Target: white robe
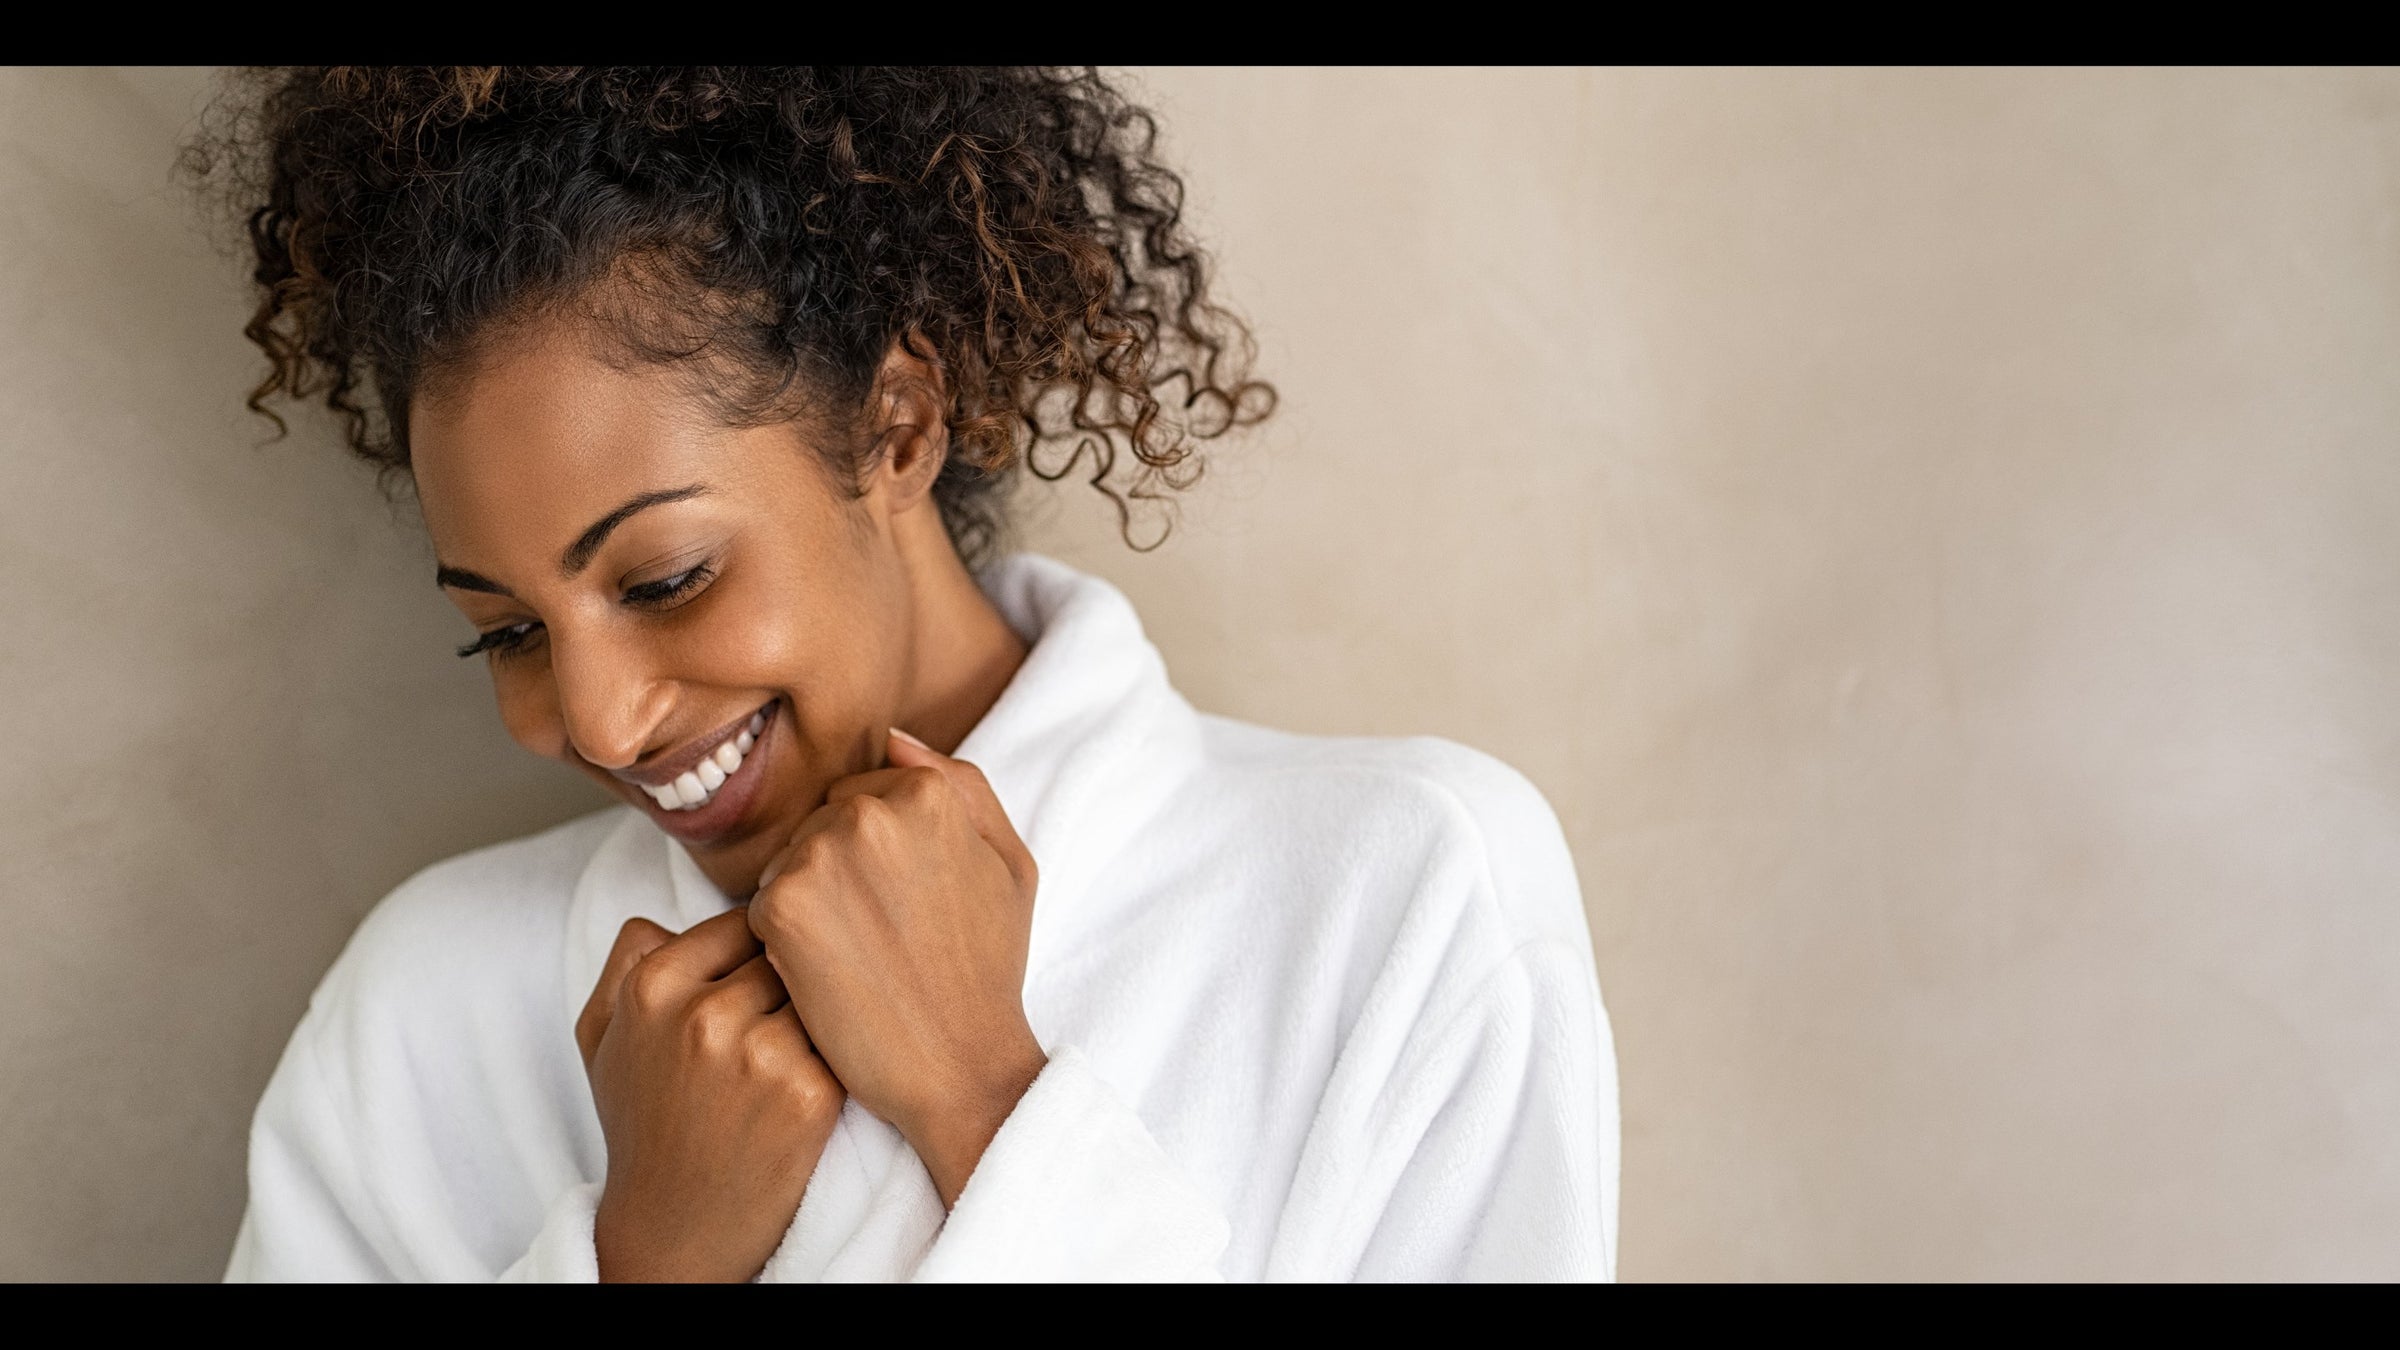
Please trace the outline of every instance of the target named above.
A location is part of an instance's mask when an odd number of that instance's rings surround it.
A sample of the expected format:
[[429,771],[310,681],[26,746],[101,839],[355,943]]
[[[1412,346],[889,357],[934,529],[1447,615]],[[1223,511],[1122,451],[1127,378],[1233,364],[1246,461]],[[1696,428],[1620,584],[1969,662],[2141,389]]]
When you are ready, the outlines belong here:
[[[1614,1056],[1571,861],[1552,812],[1524,778],[1484,754],[1439,741],[1296,737],[1197,713],[1175,692],[1128,602],[1104,581],[1022,554],[989,569],[982,583],[1033,651],[1000,700],[957,752],[982,767],[1040,866],[1024,1006],[1051,1063],[1001,1128],[947,1217],[923,1166],[892,1127],[850,1102],[762,1279],[1600,1279],[1614,1276],[1619,1144]],[[380,902],[314,994],[255,1115],[249,1197],[227,1278],[266,1280],[596,1279],[591,1223],[606,1155],[571,1025],[623,920],[641,914],[677,931],[730,906],[681,850],[632,809],[615,809],[429,867]]]

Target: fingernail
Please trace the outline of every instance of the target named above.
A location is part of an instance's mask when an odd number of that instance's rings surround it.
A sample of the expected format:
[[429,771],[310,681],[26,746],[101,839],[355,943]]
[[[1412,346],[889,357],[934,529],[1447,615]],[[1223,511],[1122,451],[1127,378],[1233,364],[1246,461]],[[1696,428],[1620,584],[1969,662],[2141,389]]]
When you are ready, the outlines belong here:
[[890,735],[904,741],[921,749],[932,750],[929,745],[911,734],[897,727],[891,727]]

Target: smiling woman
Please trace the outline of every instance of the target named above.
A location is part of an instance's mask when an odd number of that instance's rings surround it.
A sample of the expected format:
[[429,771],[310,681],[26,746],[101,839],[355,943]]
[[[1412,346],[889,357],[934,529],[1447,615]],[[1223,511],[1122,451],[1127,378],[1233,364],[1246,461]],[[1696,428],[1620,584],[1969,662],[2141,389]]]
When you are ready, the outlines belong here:
[[836,482],[806,420],[732,426],[699,414],[676,367],[611,363],[582,323],[522,329],[484,358],[476,376],[423,391],[409,419],[410,462],[444,585],[482,635],[464,650],[488,652],[504,722],[520,745],[581,769],[686,845],[709,879],[729,894],[746,894],[791,823],[757,802],[818,802],[834,781],[879,765],[884,727],[907,726],[945,750],[962,741],[1020,664],[1026,647],[977,589],[930,499],[944,461],[939,372],[895,344],[878,381],[871,439],[883,449],[853,482]]
[[189,162],[249,223],[268,376],[252,400],[318,396],[345,419],[352,448],[414,485],[445,591],[472,623],[510,736],[596,780],[625,807],[434,866],[384,900],[325,979],[260,1105],[251,1138],[251,1200],[229,1271],[236,1278],[1592,1278],[1613,1274],[1616,1160],[1614,1064],[1572,868],[1548,806],[1506,766],[1449,743],[1298,738],[1196,713],[1174,690],[1126,600],[1103,582],[1030,554],[993,558],[1015,479],[1081,474],[1126,511],[1194,479],[1196,444],[1267,415],[1271,402],[1180,218],[1181,181],[1152,155],[1152,120],[1095,74],[1041,70],[302,70],[243,76]]

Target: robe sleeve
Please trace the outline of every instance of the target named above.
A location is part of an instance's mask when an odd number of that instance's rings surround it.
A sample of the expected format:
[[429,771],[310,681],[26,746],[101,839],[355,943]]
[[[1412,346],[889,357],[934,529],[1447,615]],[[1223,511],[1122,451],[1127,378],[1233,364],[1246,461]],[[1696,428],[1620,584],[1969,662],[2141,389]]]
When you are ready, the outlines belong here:
[[1467,1007],[1410,1037],[1389,1077],[1373,1093],[1331,1093],[1313,1126],[1268,1266],[1269,1278],[1378,1281],[1590,1281],[1614,1279],[1618,1124],[1612,1047],[1586,957],[1537,942],[1514,955],[1485,981]]
[[1473,755],[1456,760],[1443,785],[1456,809],[1455,852],[1464,874],[1428,888],[1395,941],[1342,1045],[1309,1127],[1264,1266],[1266,1278],[1297,1280],[1606,1280],[1614,1277],[1620,1140],[1615,1056],[1573,864],[1555,816],[1529,782],[1496,761]]
[[597,1283],[599,1279],[594,1232],[596,1210],[602,1187],[600,1182],[587,1182],[567,1190],[553,1205],[540,1232],[527,1252],[497,1278],[500,1283]]
[[430,1205],[424,1213],[392,1213],[388,1202],[430,1197],[431,1187],[422,1181],[396,1187],[387,1173],[398,1158],[361,1158],[358,1145],[375,1141],[378,1132],[360,1130],[347,1117],[359,1094],[341,1091],[340,1074],[330,1073],[315,1044],[322,1029],[312,1016],[295,1035],[255,1115],[249,1151],[249,1200],[224,1278],[229,1282],[370,1282],[415,1281],[597,1282],[598,1275],[592,1228],[600,1185],[588,1182],[566,1187],[551,1205],[532,1244],[512,1263],[496,1271]]
[[[1513,953],[1449,1014],[1407,1030],[1397,1047],[1365,1028],[1322,1102],[1286,1201],[1265,1272],[1269,1279],[1321,1281],[1594,1281],[1614,1278],[1618,1129],[1613,1047],[1588,956],[1538,939]],[[1075,1051],[1059,1052],[994,1139],[915,1277],[926,1281],[1216,1280],[1230,1231],[1222,1214],[1161,1149],[1136,1115]]]
[[398,1028],[401,1023],[429,1025],[433,1043],[448,1050],[469,1033],[445,1021],[439,1000],[420,999],[405,1007],[360,991],[374,962],[347,952],[321,987],[288,1044],[253,1118],[248,1157],[249,1200],[225,1275],[228,1282],[475,1282],[495,1280],[596,1281],[592,1223],[599,1187],[577,1172],[563,1126],[551,1125],[539,1071],[520,1067],[487,1085],[472,1056],[427,1053]]
[[1171,1160],[1130,1107],[1076,1049],[1054,1049],[1048,1065],[995,1135],[914,1277],[921,1281],[1204,1281],[1221,1279],[1217,1264],[1230,1236],[1222,1211]]
[[229,1282],[369,1282],[402,1279],[387,1257],[388,1235],[366,1209],[333,1103],[327,1098],[313,1040],[306,1022],[288,1045],[253,1119],[248,1156],[249,1198],[224,1278]]
[[289,1042],[253,1118],[248,1159],[249,1199],[225,1276],[227,1282],[383,1282],[409,1278],[395,1263],[394,1236],[362,1184],[359,1165],[333,1074],[328,1072],[319,1047],[319,1012],[314,1005]]

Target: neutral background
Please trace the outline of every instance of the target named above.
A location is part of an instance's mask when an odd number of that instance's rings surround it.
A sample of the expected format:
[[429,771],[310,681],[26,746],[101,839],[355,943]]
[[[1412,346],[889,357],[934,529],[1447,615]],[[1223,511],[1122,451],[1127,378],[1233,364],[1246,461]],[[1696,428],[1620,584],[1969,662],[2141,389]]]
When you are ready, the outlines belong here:
[[[1506,757],[1549,793],[1575,846],[1622,1061],[1627,1278],[2400,1277],[2400,445],[2400,74],[1875,71],[1143,72],[1286,405],[1273,427],[1224,454],[1165,551],[1133,557],[1078,491],[1037,499],[1031,540],[1124,585],[1201,706],[1311,732],[1444,734]],[[0,72],[0,745],[0,1278],[213,1277],[239,1217],[246,1117],[311,986],[369,904],[417,866],[587,809],[586,789],[508,746],[406,516],[384,506],[318,423],[264,449],[236,400],[254,374],[236,268],[210,251],[168,166],[206,78],[197,72]]]

